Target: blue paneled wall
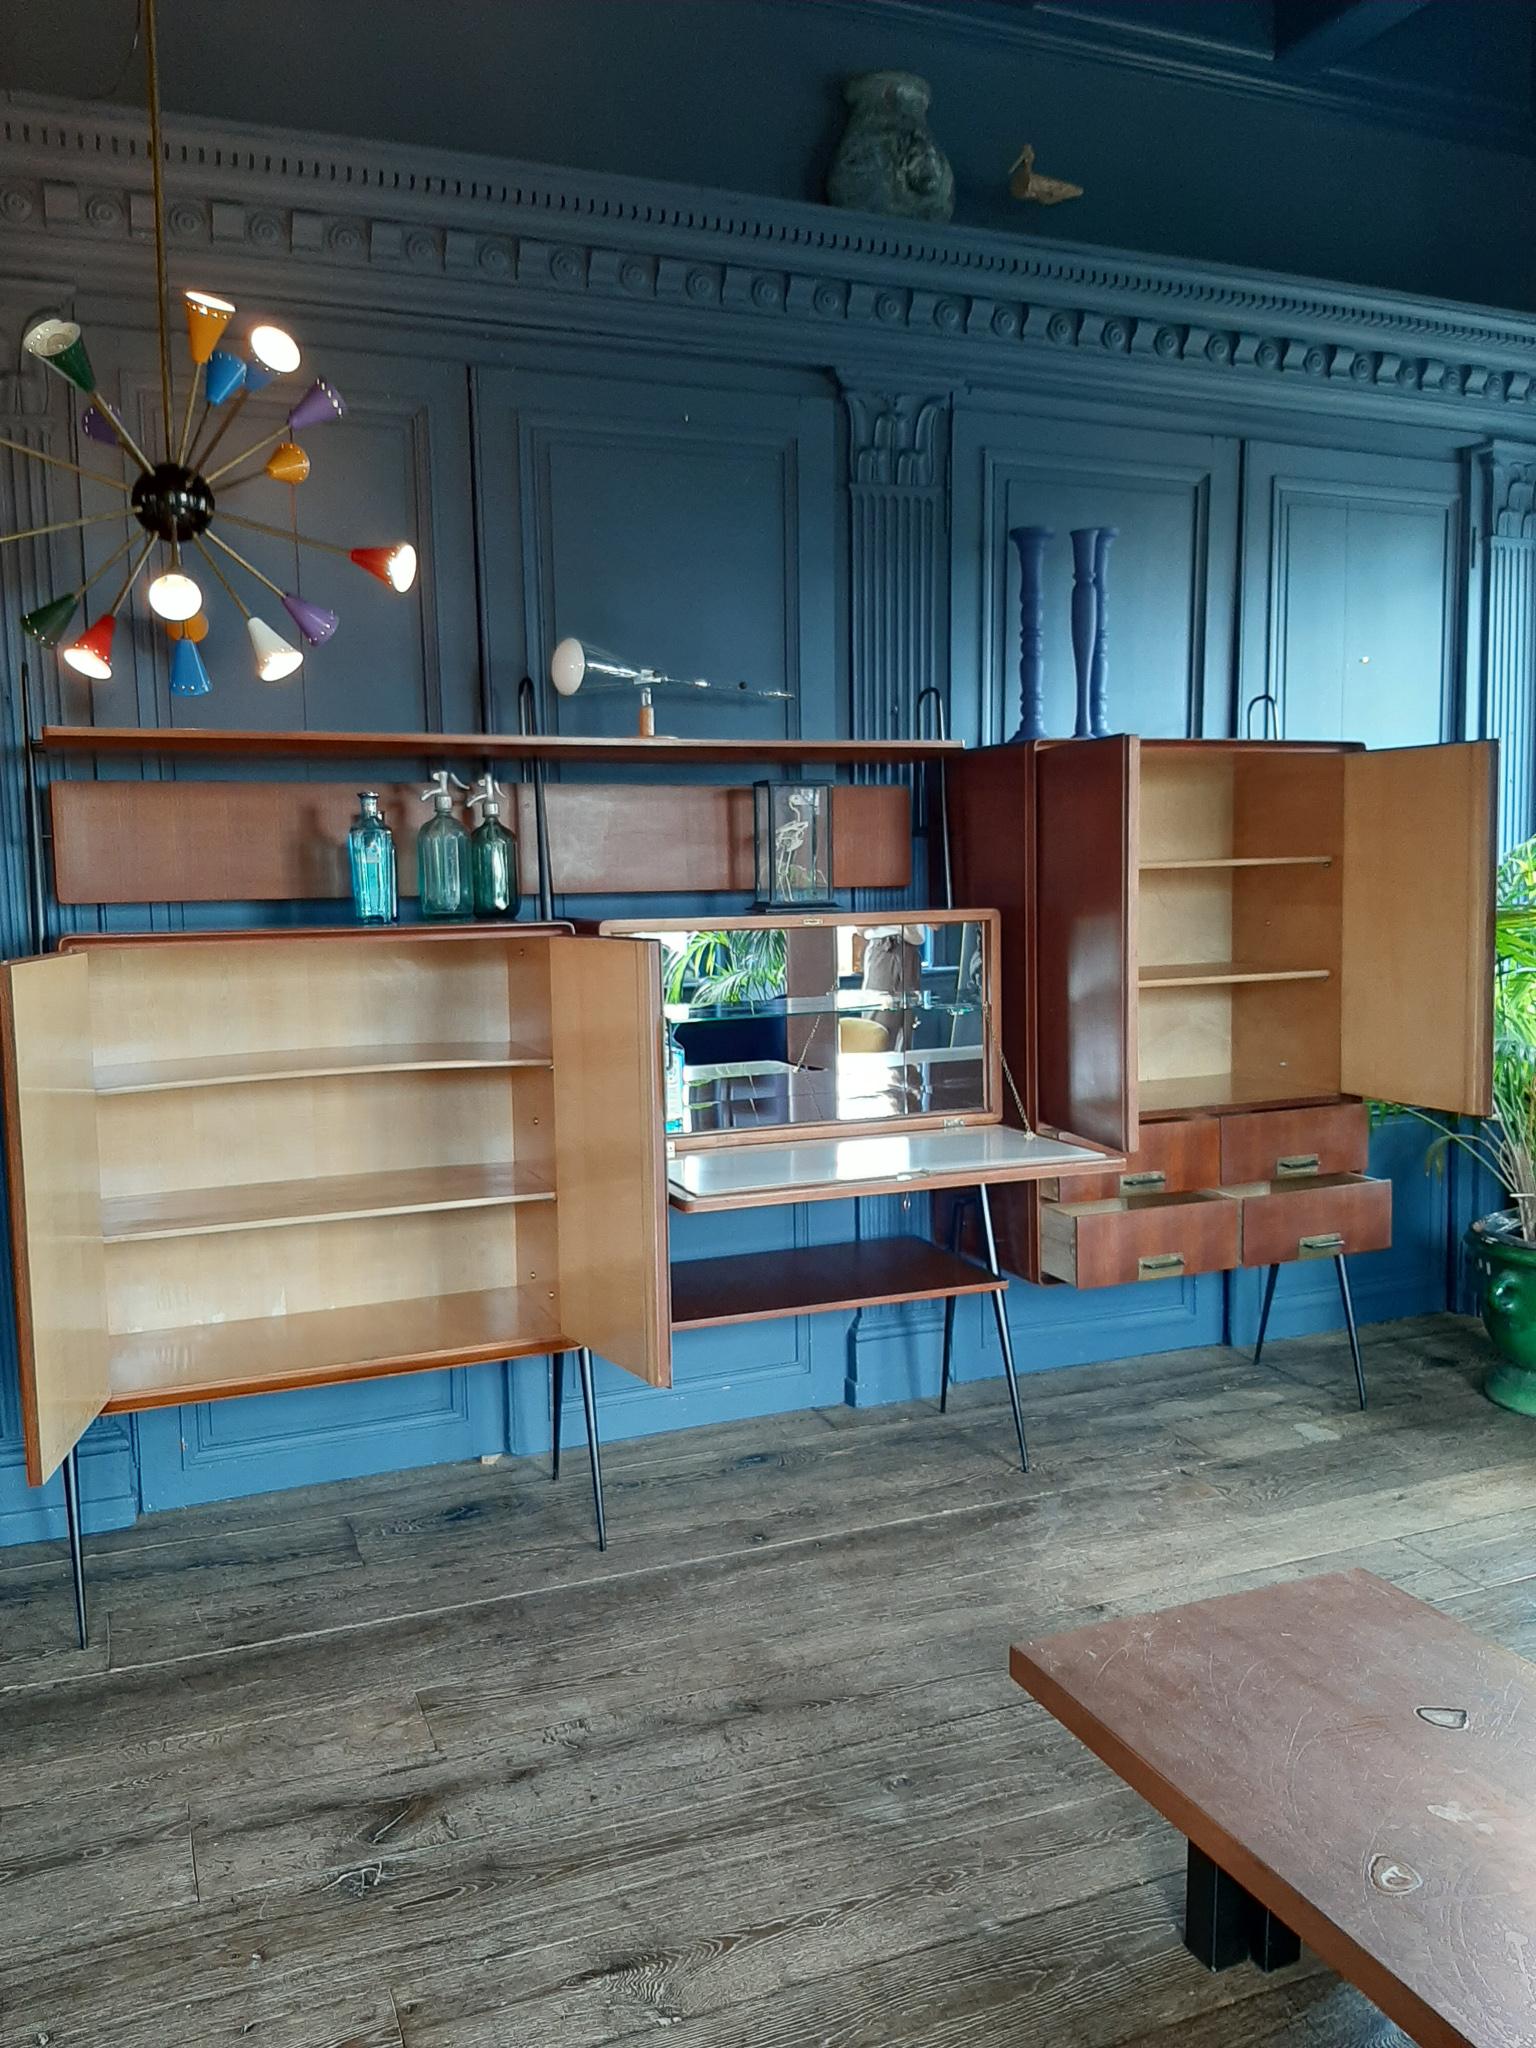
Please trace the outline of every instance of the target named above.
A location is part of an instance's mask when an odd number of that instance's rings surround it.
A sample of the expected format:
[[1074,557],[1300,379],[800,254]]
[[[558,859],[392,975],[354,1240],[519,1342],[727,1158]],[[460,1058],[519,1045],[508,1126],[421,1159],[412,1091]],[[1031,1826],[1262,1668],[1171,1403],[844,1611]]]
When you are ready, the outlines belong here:
[[[315,570],[305,592],[344,611],[344,630],[281,689],[249,678],[238,619],[215,591],[201,724],[463,730],[513,720],[517,680],[572,631],[690,673],[736,674],[793,692],[791,704],[667,715],[737,719],[743,736],[910,735],[920,690],[936,684],[961,738],[997,739],[1016,723],[1017,593],[1007,527],[1025,521],[1058,530],[1048,569],[1048,711],[1056,731],[1069,723],[1066,530],[1079,522],[1119,526],[1111,577],[1111,700],[1115,723],[1151,735],[1259,731],[1390,744],[1505,732],[1505,833],[1530,823],[1536,473],[1536,322],[1077,251],[975,232],[912,230],[813,208],[454,159],[318,152],[276,135],[263,148],[187,128],[172,138],[172,275],[284,313],[352,410],[314,443],[305,525],[366,540],[414,532],[425,559],[419,592],[392,610],[345,567]],[[99,1527],[148,1509],[408,1464],[541,1449],[548,1441],[548,1373],[531,1361],[155,1414],[93,1428],[83,1455],[87,1515]],[[40,309],[73,306],[129,414],[148,432],[156,395],[140,223],[147,178],[133,125],[93,114],[71,123],[9,120],[0,143],[0,318],[12,335]],[[614,1436],[827,1403],[899,1401],[937,1388],[940,1311],[923,1307],[696,1333],[680,1340],[670,1394],[606,1373],[603,1421]],[[1027,1369],[1252,1336],[1254,1281],[1246,1275],[1095,1294],[1014,1287],[1009,1311]],[[1417,1127],[1379,1132],[1375,1160],[1397,1182],[1397,1243],[1356,1273],[1361,1313],[1380,1318],[1445,1304],[1458,1188],[1424,1177]],[[81,575],[79,557],[40,541],[0,554],[6,735],[0,935],[7,953],[29,950],[19,716],[20,610]],[[676,1220],[678,1255],[828,1241],[923,1223],[888,1201]],[[139,631],[99,692],[34,673],[52,716],[154,726],[186,715],[168,695],[164,638]],[[24,1487],[9,1344],[0,1368],[0,1541],[58,1532],[57,1500]],[[71,459],[77,429],[60,387],[31,370],[0,378],[0,433]],[[71,497],[0,451],[0,516],[8,528],[67,514]],[[1276,1330],[1331,1327],[1330,1273],[1300,1269],[1281,1283]],[[55,923],[169,929],[229,919],[171,903]],[[974,1302],[961,1305],[961,1378],[997,1371],[995,1342]],[[612,706],[549,704],[558,730],[599,730]],[[154,759],[103,765],[102,774],[166,773]],[[257,400],[251,433],[281,414]]]

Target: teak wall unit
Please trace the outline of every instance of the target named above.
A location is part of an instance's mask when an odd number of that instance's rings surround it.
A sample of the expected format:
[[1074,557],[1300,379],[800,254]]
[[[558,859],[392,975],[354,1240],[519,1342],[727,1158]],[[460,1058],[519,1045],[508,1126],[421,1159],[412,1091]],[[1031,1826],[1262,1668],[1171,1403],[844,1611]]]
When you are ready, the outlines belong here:
[[1376,752],[1329,744],[1159,742],[1123,737],[993,748],[964,756],[947,768],[950,828],[958,886],[1001,907],[1009,997],[1003,1050],[1023,1075],[1030,1122],[1043,1131],[1063,1126],[1127,1154],[1124,1166],[1094,1181],[1007,1191],[998,1204],[1005,1265],[1032,1280],[1099,1286],[1249,1265],[1270,1267],[1265,1318],[1278,1264],[1302,1256],[1334,1257],[1352,1330],[1343,1255],[1390,1243],[1390,1184],[1367,1177],[1365,1096],[1474,1115],[1491,1109],[1492,914],[1496,749],[1492,741]]
[[530,1355],[595,1352],[658,1386],[671,1383],[656,949],[539,932],[468,928],[74,940],[55,956],[10,963],[0,973],[1,1035],[26,1465],[33,1485],[57,1470],[96,1415]]

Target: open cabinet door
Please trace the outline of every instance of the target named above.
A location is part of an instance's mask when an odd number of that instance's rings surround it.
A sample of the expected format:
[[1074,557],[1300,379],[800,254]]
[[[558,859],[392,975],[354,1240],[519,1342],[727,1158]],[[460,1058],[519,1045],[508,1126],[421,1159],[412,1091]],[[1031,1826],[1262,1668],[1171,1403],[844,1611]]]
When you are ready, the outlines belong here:
[[0,1063],[3,1067],[6,1157],[23,1429],[28,1481],[39,1486],[54,1472],[108,1400],[109,1380],[96,1109],[90,1036],[88,962],[82,955],[10,963],[0,969]]
[[1348,754],[1345,759],[1341,1029],[1341,1086],[1347,1093],[1444,1111],[1483,1115],[1492,1109],[1492,1007],[1497,745],[1486,741]]
[[1133,1151],[1137,1142],[1137,968],[1135,926],[1139,799],[1139,739],[1123,736],[1038,745],[1035,778],[1035,985],[1033,996],[1037,1053],[1036,1114],[1043,1127],[1121,1152]]
[[555,1116],[556,1204],[561,1322],[566,1337],[658,1387],[671,1385],[671,1310],[667,1234],[660,950],[656,942],[622,938],[554,938],[549,941]]

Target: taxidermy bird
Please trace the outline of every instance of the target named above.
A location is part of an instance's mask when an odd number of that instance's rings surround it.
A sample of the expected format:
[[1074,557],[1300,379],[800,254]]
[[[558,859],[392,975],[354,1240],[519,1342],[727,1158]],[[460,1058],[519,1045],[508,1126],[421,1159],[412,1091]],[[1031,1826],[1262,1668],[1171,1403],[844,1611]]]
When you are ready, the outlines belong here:
[[1016,199],[1046,205],[1053,205],[1083,196],[1083,188],[1071,182],[1036,173],[1034,169],[1035,151],[1032,145],[1026,145],[1011,170],[1009,190]]

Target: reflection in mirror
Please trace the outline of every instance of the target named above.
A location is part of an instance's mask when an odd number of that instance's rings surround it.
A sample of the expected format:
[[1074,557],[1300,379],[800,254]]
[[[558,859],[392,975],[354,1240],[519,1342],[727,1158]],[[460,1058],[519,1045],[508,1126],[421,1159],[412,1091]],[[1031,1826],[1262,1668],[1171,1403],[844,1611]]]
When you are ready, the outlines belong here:
[[644,931],[662,946],[666,1027],[684,1062],[684,1137],[737,1130],[979,1114],[988,1110],[987,987],[982,927],[974,922],[844,923]]

